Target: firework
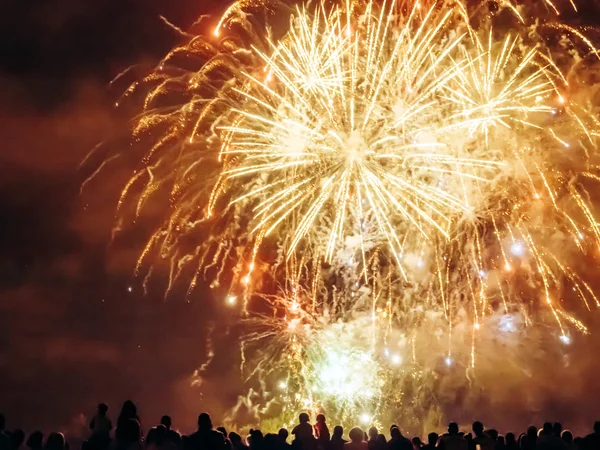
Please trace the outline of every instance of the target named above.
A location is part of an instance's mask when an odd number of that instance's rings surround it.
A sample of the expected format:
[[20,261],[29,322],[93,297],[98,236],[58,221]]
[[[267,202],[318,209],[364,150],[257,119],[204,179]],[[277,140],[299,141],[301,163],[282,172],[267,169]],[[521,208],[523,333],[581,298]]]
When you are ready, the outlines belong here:
[[[494,12],[460,2],[346,1],[295,6],[286,32],[276,37],[260,14],[246,14],[249,7],[261,10],[261,4],[241,2],[231,6],[208,38],[197,37],[169,54],[145,80],[132,86],[125,97],[144,91],[143,111],[133,130],[137,140],[153,143],[120,199],[121,222],[143,211],[156,193],[167,192],[171,201],[166,218],[150,238],[137,267],[149,275],[158,259],[170,261],[169,289],[181,278],[189,279],[189,293],[206,278],[231,306],[241,307],[252,330],[243,341],[244,353],[254,348],[252,375],[277,374],[283,400],[291,409],[336,409],[341,418],[377,420],[390,405],[404,402],[403,392],[389,389],[410,378],[421,384],[426,373],[458,364],[471,370],[476,367],[477,344],[507,337],[515,348],[532,323],[555,324],[556,338],[570,344],[574,332],[588,333],[580,316],[600,306],[582,262],[592,262],[600,248],[600,229],[593,213],[598,179],[597,144],[600,128],[593,105],[578,93],[576,66],[598,56],[590,41],[576,29],[550,21],[537,27],[524,23],[524,6],[502,1]],[[542,27],[561,31],[561,39],[552,46],[540,35]],[[269,14],[284,5],[262,4]],[[353,376],[340,374],[339,368],[349,369]],[[558,7],[548,2],[549,15]]]

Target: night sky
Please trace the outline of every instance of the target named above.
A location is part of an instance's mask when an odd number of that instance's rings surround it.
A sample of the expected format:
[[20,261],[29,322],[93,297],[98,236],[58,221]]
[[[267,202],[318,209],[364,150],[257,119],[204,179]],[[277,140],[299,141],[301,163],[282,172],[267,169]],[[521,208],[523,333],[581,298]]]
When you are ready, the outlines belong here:
[[[206,361],[208,351],[205,344],[213,318],[222,317],[223,304],[201,287],[189,302],[176,292],[166,300],[159,288],[144,296],[132,272],[146,229],[130,229],[113,245],[109,240],[120,186],[131,172],[131,167],[114,168],[80,193],[81,184],[88,174],[78,167],[83,158],[101,140],[117,138],[128,122],[112,108],[118,93],[109,88],[110,80],[131,64],[151,65],[180,40],[158,17],[162,15],[185,30],[201,14],[221,11],[225,6],[218,0],[98,0],[91,2],[76,0],[8,0],[0,15],[0,410],[8,417],[8,427],[58,429],[77,434],[85,416],[91,416],[99,400],[109,404],[114,418],[122,401],[130,397],[138,403],[144,421],[154,423],[164,414],[172,414],[176,425],[189,430],[199,412],[206,409],[218,415],[225,404],[235,401],[238,373],[230,363],[236,348],[224,345],[206,378],[220,380],[217,391],[191,387],[192,374]],[[557,381],[550,372],[541,389],[560,393],[548,395],[548,411],[575,414],[584,421],[600,411],[593,401],[600,388],[594,354],[599,342],[593,341],[578,351],[577,377],[568,389],[556,389]],[[516,410],[515,399],[508,399],[504,414]]]
[[218,1],[141,0],[81,2],[77,0],[37,1],[9,0],[0,17],[0,266],[0,410],[8,417],[8,427],[58,427],[76,432],[81,413],[90,416],[99,400],[109,403],[114,415],[123,399],[135,398],[147,420],[157,420],[163,413],[171,413],[180,425],[191,426],[203,403],[199,393],[189,387],[192,373],[206,360],[204,342],[211,301],[202,290],[189,303],[176,294],[165,301],[160,291],[144,296],[132,274],[140,240],[132,233],[115,246],[109,243],[119,185],[131,168],[123,167],[123,173],[109,173],[80,194],[81,183],[88,174],[79,169],[80,162],[99,141],[112,138],[127,122],[112,109],[117,93],[109,90],[109,81],[130,64],[150,64],[178,42],[179,37],[158,18],[162,15],[185,29],[201,14],[214,11]]

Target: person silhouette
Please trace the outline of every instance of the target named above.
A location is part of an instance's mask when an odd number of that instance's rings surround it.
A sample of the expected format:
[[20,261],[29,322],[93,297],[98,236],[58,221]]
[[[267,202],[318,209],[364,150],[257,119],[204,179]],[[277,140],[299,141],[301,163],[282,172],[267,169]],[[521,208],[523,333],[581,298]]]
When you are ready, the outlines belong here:
[[412,445],[414,450],[421,450],[421,449],[423,446],[423,444],[419,436],[414,436],[411,440]]
[[537,446],[537,438],[538,440],[537,431],[537,427],[533,426],[529,426],[525,435],[521,437],[520,441],[520,445],[522,450],[535,450]]
[[377,450],[386,450],[387,448],[387,441],[385,437],[385,435],[380,433],[377,437]]
[[385,450],[383,449],[379,449],[378,437],[379,435],[378,430],[376,427],[372,426],[368,431],[368,442],[367,440],[368,448],[370,450]]
[[[115,432],[115,437],[117,441],[121,441],[123,437],[123,433],[128,433],[127,439],[132,439],[131,433],[133,433],[133,426],[130,422],[131,419],[137,421],[139,433],[138,439],[141,438],[141,423],[137,412],[137,408],[134,402],[130,400],[126,400],[123,404],[119,415],[117,421],[117,426]],[[134,445],[130,440],[127,444]],[[125,432],[125,428],[127,429]]]
[[188,437],[187,442],[188,448],[185,450],[226,450],[225,438],[222,433],[213,429],[212,421],[209,414],[203,413],[198,416],[198,430]]
[[600,421],[596,421],[593,426],[593,432],[584,437],[581,442],[581,446],[582,450],[595,450],[600,449]]
[[330,441],[330,433],[328,427],[326,423],[326,418],[324,414],[318,414],[316,420],[314,427],[315,436],[321,443]]
[[65,450],[65,446],[66,444],[64,435],[62,433],[54,432],[49,435],[47,440],[44,446],[44,450]]
[[516,439],[515,434],[511,432],[508,432],[505,437],[505,441],[506,449],[509,450],[517,450],[518,447]]
[[167,430],[171,430],[172,424],[172,420],[170,416],[168,415],[163,415],[160,420],[160,424],[163,425],[164,425]]
[[476,447],[474,443],[473,445],[473,436],[471,432],[465,434],[463,433],[462,432],[462,437],[467,441],[467,445],[469,450],[473,450],[477,448]]
[[294,427],[292,431],[292,435],[296,438],[303,440],[313,436],[313,429],[309,423],[310,419],[308,414],[303,412],[299,416],[299,424]]
[[265,445],[263,433],[259,430],[250,429],[250,449],[253,450],[265,450]]
[[472,441],[474,446],[479,446],[480,450],[494,450],[495,444],[494,440],[490,436],[484,432],[484,425],[479,421],[475,421],[472,426],[472,429],[474,436]]
[[43,440],[43,433],[40,431],[33,431],[29,436],[26,442],[26,446],[31,450],[42,450]]
[[372,427],[370,428],[369,429],[369,438],[367,441],[367,445],[369,446],[369,450],[385,450],[385,445],[382,449],[381,444],[379,440],[379,431],[376,427]]
[[459,430],[458,424],[454,422],[450,422],[448,426],[448,432],[440,437],[438,448],[444,450],[468,450],[469,446],[467,440],[460,435]]
[[345,443],[344,450],[368,450],[368,445],[364,438],[365,438],[365,434],[363,430],[359,427],[355,427],[350,430],[349,434],[350,442]]
[[427,444],[423,446],[423,450],[432,450],[436,447],[438,440],[439,437],[437,433],[433,432],[432,432],[428,434],[428,439]]
[[110,432],[112,429],[112,423],[107,415],[108,407],[105,403],[101,403],[97,406],[97,410],[89,425],[89,429],[91,430],[90,443],[96,450],[104,450],[110,445]]
[[227,431],[225,427],[221,426],[219,427],[217,427],[216,430],[222,433],[224,437],[225,441],[225,448],[229,450],[233,449],[232,448],[232,445],[230,440],[229,440]]
[[0,450],[10,450],[12,446],[11,439],[9,435],[6,430],[6,417],[2,414],[0,414]]
[[299,416],[299,424],[294,427],[292,431],[292,435],[294,435],[294,440],[298,440],[302,447],[303,450],[313,450],[315,446],[313,432],[313,428],[309,422],[310,420],[308,413],[301,413]]
[[130,419],[136,419],[139,423],[139,419],[137,411],[137,407],[132,400],[126,400],[123,404],[118,418],[118,422],[120,421],[124,422],[124,423]]
[[156,431],[156,444],[161,448],[166,448],[170,450],[172,450],[171,448],[170,441],[168,438],[168,431],[165,425],[161,424],[160,424],[155,427]]
[[387,444],[389,450],[413,450],[413,446],[410,440],[409,440],[402,435],[400,428],[396,425],[392,425],[390,429],[390,435],[391,437]]
[[578,450],[577,446],[574,442],[573,434],[569,431],[568,430],[564,430],[561,434],[561,438],[565,444],[567,450]]
[[160,450],[175,450],[174,446],[171,442],[168,437],[168,431],[164,424],[160,424],[153,428],[153,438],[151,443],[149,438],[146,446],[148,447],[148,444],[152,443],[155,449]]
[[146,436],[144,443],[146,447],[153,446],[156,444],[157,438],[156,433],[157,435],[157,431],[156,427],[152,427],[154,428],[151,428]]
[[[560,437],[557,437],[555,433],[555,429],[553,424],[549,422],[545,422],[543,427],[539,434],[536,444],[537,450],[565,450],[566,446]],[[562,432],[562,425],[561,427],[560,427]]]
[[287,441],[289,434],[288,430],[286,428],[282,428],[278,431],[279,445],[279,449],[284,450],[290,450],[290,445]]
[[559,422],[555,422],[554,424],[553,422],[552,431],[554,436],[558,438],[561,438],[563,429],[562,424]]
[[11,439],[11,446],[12,450],[20,450],[23,443],[25,439],[25,435],[24,431],[20,429],[15,429],[12,433],[10,437]]
[[278,435],[273,433],[269,433],[265,436],[264,441],[264,449],[267,450],[279,450],[280,448],[280,440]]
[[553,424],[550,422],[545,422],[543,425],[542,429],[539,431],[538,436],[548,436],[553,434]]
[[331,441],[331,446],[332,450],[343,450],[344,446],[347,442],[347,441],[343,439],[343,427],[338,425],[334,427],[332,436]]
[[230,441],[232,445],[233,450],[248,450],[248,446],[244,443],[240,435],[234,432],[230,432],[228,436]]
[[136,418],[122,419],[116,430],[118,434],[116,441],[116,450],[140,450],[142,447],[142,435],[140,423]]
[[177,449],[182,449],[182,439],[181,434],[177,431],[172,429],[172,420],[169,415],[165,415],[161,417],[160,424],[166,428],[167,432],[167,440]]

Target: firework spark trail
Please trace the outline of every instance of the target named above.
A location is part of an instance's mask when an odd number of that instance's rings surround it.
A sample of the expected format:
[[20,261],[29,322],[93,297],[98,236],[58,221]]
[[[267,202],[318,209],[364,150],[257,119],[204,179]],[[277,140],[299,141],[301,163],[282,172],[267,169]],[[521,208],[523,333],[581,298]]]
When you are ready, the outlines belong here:
[[[150,239],[137,268],[151,268],[154,258],[171,259],[170,287],[194,265],[190,291],[204,276],[228,284],[228,298],[243,298],[242,307],[258,331],[248,336],[243,348],[269,340],[272,353],[260,360],[251,373],[265,375],[267,363],[296,387],[301,407],[324,408],[324,396],[334,397],[346,414],[356,416],[356,396],[365,387],[334,378],[326,367],[369,362],[375,384],[367,389],[376,399],[372,419],[386,397],[400,401],[385,388],[395,379],[385,364],[411,360],[412,367],[431,369],[437,362],[418,356],[423,341],[433,328],[444,330],[437,356],[449,365],[466,354],[465,366],[476,367],[477,343],[494,330],[515,331],[514,319],[524,326],[552,318],[564,343],[571,341],[571,329],[587,332],[569,291],[590,310],[599,306],[593,287],[578,270],[578,259],[592,259],[600,248],[600,228],[595,218],[594,183],[600,180],[596,161],[600,125],[590,105],[578,105],[569,97],[568,64],[555,62],[542,37],[524,23],[522,4],[500,3],[523,23],[499,40],[494,37],[494,16],[474,17],[462,2],[349,1],[296,6],[286,34],[277,39],[259,30],[261,26],[244,12],[258,3],[241,1],[230,6],[214,30],[214,42],[198,37],[171,52],[148,77],[126,91],[126,98],[146,89],[143,111],[135,126],[134,136],[153,142],[143,161],[146,167],[135,174],[122,192],[120,210],[131,205],[138,215],[158,190],[170,192],[170,214]],[[555,24],[577,38],[582,54],[599,55],[591,42],[576,29]],[[368,327],[371,338],[340,342],[340,332]],[[200,229],[208,238],[191,252],[184,242]],[[195,71],[176,66],[178,55],[201,62]],[[261,293],[262,279],[275,279],[279,293]],[[402,354],[388,350],[402,329]],[[401,371],[416,377],[416,368]],[[265,305],[274,313],[264,316]]]

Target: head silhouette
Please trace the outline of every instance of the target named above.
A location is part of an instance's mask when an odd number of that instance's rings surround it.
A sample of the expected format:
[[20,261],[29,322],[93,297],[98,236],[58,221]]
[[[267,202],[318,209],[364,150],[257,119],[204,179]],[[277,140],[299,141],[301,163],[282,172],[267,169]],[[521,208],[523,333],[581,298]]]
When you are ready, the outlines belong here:
[[289,433],[287,429],[286,428],[282,428],[278,431],[278,435],[281,441],[286,442],[289,436]]
[[339,439],[342,437],[343,433],[343,427],[338,425],[334,427],[333,432],[333,437]]
[[401,433],[400,429],[396,426],[392,428],[391,427],[390,434],[391,438],[394,439],[398,439],[402,436]]
[[377,438],[377,442],[380,446],[380,448],[385,448],[385,447],[387,443],[386,438],[384,434],[378,434]]
[[417,436],[414,436],[411,441],[414,449],[420,449],[422,445],[421,439]]
[[593,429],[595,433],[600,434],[600,421],[596,421],[594,424]]
[[516,438],[514,433],[509,432],[509,433],[506,434],[505,439],[507,445],[515,445],[516,443]]
[[211,418],[209,414],[207,413],[201,413],[198,417],[197,423],[198,427],[198,430],[204,431],[211,430],[213,426]]
[[457,435],[459,431],[458,423],[452,422],[448,424],[448,433],[451,435]]
[[488,429],[486,433],[492,440],[496,441],[498,437],[498,431],[494,429]]
[[472,428],[473,432],[478,436],[482,434],[484,429],[483,424],[479,421],[477,421],[473,423]]
[[242,440],[240,435],[234,432],[230,432],[228,438],[229,436],[229,439],[233,445],[237,445],[241,444]]
[[553,434],[557,437],[561,437],[562,429],[562,424],[558,422],[555,422],[553,425]]
[[428,445],[432,447],[435,447],[436,444],[438,439],[438,434],[434,432],[432,432],[428,434]]
[[376,440],[379,434],[377,428],[373,426],[368,430],[369,439],[372,440]]
[[271,433],[269,433],[264,436],[264,449],[267,450],[275,450],[279,447],[280,443],[280,441],[278,435]]
[[120,414],[118,420],[119,422],[118,427],[128,419],[138,419],[137,412],[137,408],[135,404],[130,400],[128,400],[123,403]]
[[25,439],[25,435],[24,431],[20,429],[15,429],[11,435],[11,439],[12,449],[16,449],[20,448],[23,443]]
[[63,434],[54,432],[50,434],[46,442],[45,447],[44,445],[45,450],[64,450],[65,446],[65,439]]
[[260,430],[256,430],[252,429],[250,431],[251,442],[250,440],[251,446],[252,447],[256,447],[260,445],[263,440],[264,436]]
[[326,423],[326,418],[324,414],[318,414],[316,418],[317,423]]
[[361,428],[357,427],[355,427],[350,430],[349,435],[350,440],[355,443],[364,441],[364,432]]
[[536,427],[532,425],[533,426],[529,426],[527,430],[527,436],[531,438],[536,438],[537,436],[537,429]]
[[27,438],[26,446],[33,449],[37,448],[41,448],[43,441],[43,433],[40,431],[35,431],[30,434],[30,435],[28,439]]
[[299,416],[299,422],[302,423],[308,423],[310,419],[309,420],[309,415],[306,413],[301,413]]
[[170,430],[172,425],[172,421],[170,416],[166,415],[165,415],[161,417],[160,424],[164,425],[167,430]]
[[551,422],[545,422],[541,431],[540,430],[540,435],[551,435],[553,432],[553,426]]
[[562,432],[561,437],[563,441],[567,444],[571,444],[573,441],[573,436],[571,432],[567,430],[566,430]]
[[97,409],[99,414],[104,416],[105,415],[106,415],[108,410],[108,406],[106,404],[102,403],[100,403],[99,405],[98,403]]
[[157,442],[157,429],[154,427],[149,430],[145,440],[146,445],[156,444]]

